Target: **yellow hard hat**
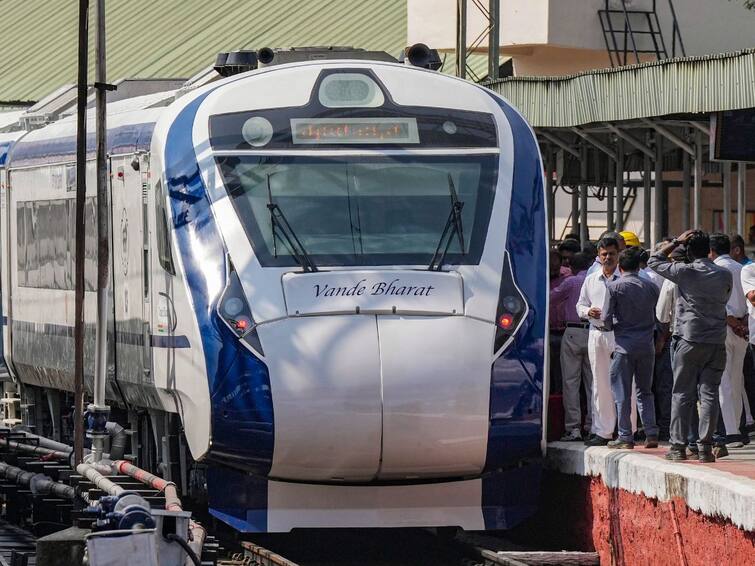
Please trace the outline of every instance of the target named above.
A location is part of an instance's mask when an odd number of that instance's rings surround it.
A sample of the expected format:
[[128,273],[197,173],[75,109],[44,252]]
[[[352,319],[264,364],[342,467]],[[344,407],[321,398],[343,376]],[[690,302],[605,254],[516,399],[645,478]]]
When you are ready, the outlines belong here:
[[623,231],[619,233],[623,238],[625,242],[626,246],[631,247],[629,246],[634,246],[638,247],[641,245],[638,236],[634,232],[628,231]]

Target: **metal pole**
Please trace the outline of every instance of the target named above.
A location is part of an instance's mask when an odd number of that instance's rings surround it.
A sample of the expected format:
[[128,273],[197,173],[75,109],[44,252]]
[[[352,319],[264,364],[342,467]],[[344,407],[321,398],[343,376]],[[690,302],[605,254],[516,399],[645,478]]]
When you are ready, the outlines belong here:
[[[97,311],[94,392],[94,402],[89,408],[89,412],[105,414],[105,418],[100,420],[106,422],[109,409],[105,404],[105,393],[107,374],[107,338],[109,238],[108,188],[106,101],[107,97],[106,64],[105,0],[97,0],[96,67],[96,154],[97,200]],[[101,460],[103,451],[103,444],[107,434],[104,430],[90,430],[95,461]]]
[[500,33],[500,0],[489,0],[489,16],[490,24],[488,42],[489,59],[488,64],[488,79],[497,79],[499,76],[499,55]]
[[548,214],[549,234],[549,239],[551,242],[555,240],[555,201],[553,193],[553,152],[550,144],[545,144],[543,148],[544,150],[544,165],[545,183],[547,199]]
[[615,227],[616,231],[622,231],[624,228],[624,193],[623,189],[624,181],[624,153],[623,140],[618,137],[616,144],[616,170],[615,174],[616,196],[616,220]]
[[655,172],[654,176],[655,206],[654,235],[655,242],[659,242],[664,236],[664,218],[665,214],[664,199],[663,174],[663,137],[659,133],[655,133]]
[[466,78],[466,38],[467,16],[467,4],[466,0],[457,0],[457,19],[456,42],[456,75],[462,79]]
[[691,194],[691,168],[689,155],[684,151],[683,156],[682,196],[682,231],[687,230],[691,228],[690,212]]
[[[651,196],[651,159],[648,155],[644,155],[643,196],[643,237],[645,248],[649,250],[652,246],[651,225],[652,194]],[[646,143],[649,144],[649,141],[646,137]]]
[[702,132],[699,130],[695,130],[695,156],[693,202],[694,212],[693,216],[695,229],[700,229],[702,223],[701,212],[702,204],[701,200],[702,196],[701,192],[702,190],[703,173],[702,168],[703,157],[702,152]]
[[78,34],[78,78],[77,107],[77,152],[76,175],[75,224],[75,291],[74,336],[75,361],[74,366],[74,462],[79,463],[83,461],[84,424],[83,417],[84,383],[84,272],[85,238],[86,164],[86,121],[88,50],[88,14],[89,4],[88,0],[79,0]]
[[[580,176],[579,197],[580,225],[580,240],[582,247],[589,241],[588,214],[588,201],[587,197],[588,185],[587,173],[588,163],[588,149],[586,143],[583,142],[581,149]],[[597,158],[597,151],[595,157]]]
[[745,238],[749,237],[745,233],[746,201],[746,163],[740,161],[737,166],[737,232]]
[[731,192],[732,170],[732,166],[731,162],[725,162],[722,164],[723,172],[722,178],[723,194],[723,231],[726,235],[731,233],[731,214],[732,210],[731,205]]

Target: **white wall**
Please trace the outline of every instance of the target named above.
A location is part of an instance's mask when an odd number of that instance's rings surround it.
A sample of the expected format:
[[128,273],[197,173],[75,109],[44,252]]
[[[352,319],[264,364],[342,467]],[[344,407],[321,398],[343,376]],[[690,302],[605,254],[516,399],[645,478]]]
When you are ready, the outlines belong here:
[[[606,50],[597,11],[604,6],[604,0],[501,0],[501,44],[503,48],[524,45],[550,45],[585,49]],[[755,46],[755,10],[745,10],[742,0],[676,0],[674,3],[688,56],[738,50]],[[434,48],[452,50],[455,46],[456,0],[408,0],[408,39],[410,44],[421,40]],[[472,41],[486,26],[486,20],[471,0],[468,0],[468,43]],[[659,17],[670,52],[671,28],[672,21],[667,0],[657,0]],[[643,8],[651,4],[653,0],[634,0],[632,7]],[[481,45],[487,47],[487,37]],[[487,7],[487,0],[481,1]]]
[[[456,0],[408,0],[408,21],[407,32],[409,44],[423,42],[434,48],[444,50],[454,50],[456,43]],[[547,42],[548,32],[548,0],[501,0],[501,45],[542,44]],[[487,27],[487,20],[471,0],[467,0],[467,16],[468,20],[467,31],[468,44],[471,44],[481,31]],[[487,35],[480,46],[487,48]],[[480,0],[487,7],[489,0]]]

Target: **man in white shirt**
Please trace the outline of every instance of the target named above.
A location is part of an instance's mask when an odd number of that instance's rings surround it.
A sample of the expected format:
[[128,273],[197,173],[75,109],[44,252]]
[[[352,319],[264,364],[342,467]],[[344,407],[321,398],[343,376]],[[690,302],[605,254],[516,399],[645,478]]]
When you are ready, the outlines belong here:
[[[755,263],[750,263],[742,267],[741,274],[741,278],[742,290],[747,300],[748,311],[749,315],[748,319],[749,327],[749,338],[751,350],[755,347]],[[746,396],[743,402],[748,403]],[[747,426],[751,426],[751,422],[747,422]],[[744,409],[747,413],[747,408]]]
[[[616,423],[616,408],[610,384],[609,373],[611,354],[615,351],[614,333],[604,328],[604,324],[600,317],[606,302],[606,282],[620,278],[617,269],[619,249],[619,242],[614,237],[603,237],[598,244],[598,256],[601,262],[601,269],[587,276],[582,286],[576,308],[578,316],[589,321],[590,325],[588,340],[588,355],[593,376],[592,395],[592,436],[584,443],[589,446],[605,446],[612,439]],[[636,409],[633,402],[632,421],[633,430],[636,429]]]
[[740,432],[740,423],[743,407],[744,380],[743,367],[747,346],[747,326],[747,304],[742,287],[741,278],[742,265],[729,256],[731,244],[729,237],[723,233],[710,234],[710,258],[717,265],[731,271],[733,282],[732,291],[726,306],[727,323],[726,348],[726,366],[722,375],[719,391],[719,399],[725,432],[725,439],[721,429],[715,440],[718,445],[725,443],[728,448],[741,448],[743,445]]
[[[627,247],[624,238],[617,232],[611,231],[607,231],[600,235],[599,241],[601,241],[605,238],[610,238],[615,239],[618,243],[618,252],[616,257],[618,258],[618,254]],[[599,254],[593,263],[588,270],[587,275],[588,276],[600,271],[602,266],[602,264]]]

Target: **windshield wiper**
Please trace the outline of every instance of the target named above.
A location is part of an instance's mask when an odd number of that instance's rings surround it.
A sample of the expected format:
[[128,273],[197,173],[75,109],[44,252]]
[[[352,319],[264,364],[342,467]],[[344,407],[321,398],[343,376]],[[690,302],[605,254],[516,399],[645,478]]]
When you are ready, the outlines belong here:
[[450,172],[448,175],[448,185],[451,202],[451,209],[445,226],[428,268],[428,270],[440,271],[443,264],[453,238],[455,233],[459,242],[461,253],[465,255],[465,248],[461,212],[464,205],[464,201],[459,201],[455,187]]
[[273,241],[273,253],[274,257],[278,258],[277,247],[277,240],[279,236],[292,255],[301,266],[305,272],[314,272],[318,271],[316,266],[306,251],[304,247],[286,218],[278,204],[273,202],[270,181],[270,174],[267,174],[267,181],[268,202],[267,207],[270,212],[271,226]]

